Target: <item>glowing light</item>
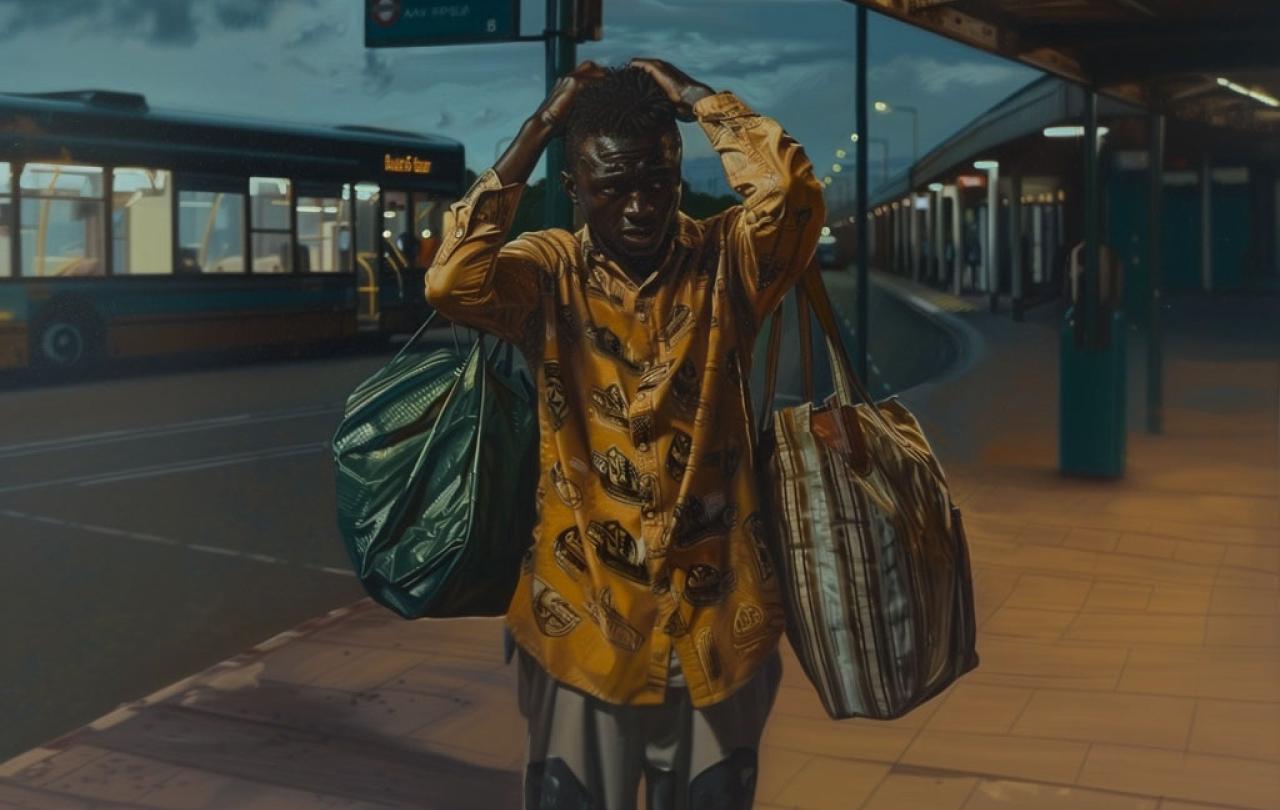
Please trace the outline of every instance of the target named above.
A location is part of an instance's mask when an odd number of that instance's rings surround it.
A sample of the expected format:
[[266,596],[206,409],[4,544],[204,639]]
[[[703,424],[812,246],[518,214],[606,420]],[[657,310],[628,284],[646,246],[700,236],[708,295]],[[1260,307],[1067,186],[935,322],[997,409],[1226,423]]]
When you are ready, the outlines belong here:
[[942,191],[944,187],[942,183],[938,182],[933,182],[928,185],[928,189],[932,192],[938,192]]
[[431,238],[432,233],[430,229],[423,229],[421,232],[421,239],[427,239]]
[[875,101],[873,107],[878,112],[885,113],[890,111],[890,106],[887,102],[881,101]]
[[1280,106],[1280,100],[1259,91],[1252,90],[1223,77],[1219,77],[1216,82],[1221,86],[1228,89],[1257,101],[1267,106],[1274,107]]
[[832,165],[832,171],[835,173],[840,173],[843,167],[837,163]]
[[995,160],[978,160],[973,163],[974,169],[985,170],[991,170],[998,169],[999,165],[999,162]]
[[384,219],[393,219],[397,216],[397,212],[391,210],[387,210],[383,212]]
[[835,153],[837,157],[842,159],[846,157],[847,153],[845,149],[837,149]]
[[[1085,130],[1084,126],[1072,125],[1065,125],[1063,126],[1052,126],[1044,128],[1043,135],[1049,138],[1084,138]],[[1105,135],[1109,132],[1109,128],[1101,125],[1098,129],[1098,136],[1101,137]]]
[[392,234],[391,230],[384,230],[382,233],[383,238],[390,239],[392,235]]
[[830,236],[832,232],[830,226],[823,226],[821,232],[821,236]]
[[857,143],[859,139],[859,137],[858,133],[851,133],[850,138],[851,142]]

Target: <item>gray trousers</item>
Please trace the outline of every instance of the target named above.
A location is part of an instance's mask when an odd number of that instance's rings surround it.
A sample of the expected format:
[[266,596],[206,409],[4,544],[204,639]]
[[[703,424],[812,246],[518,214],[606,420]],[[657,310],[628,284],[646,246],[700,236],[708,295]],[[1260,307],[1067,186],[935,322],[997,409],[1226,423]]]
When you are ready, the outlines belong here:
[[644,776],[648,810],[750,810],[754,799],[758,746],[781,679],[781,659],[776,652],[747,683],[722,702],[703,709],[693,709],[677,657],[672,655],[665,703],[658,706],[619,706],[596,699],[552,679],[534,659],[519,650],[519,709],[528,722],[528,751],[524,788],[524,810],[634,810],[640,778]]

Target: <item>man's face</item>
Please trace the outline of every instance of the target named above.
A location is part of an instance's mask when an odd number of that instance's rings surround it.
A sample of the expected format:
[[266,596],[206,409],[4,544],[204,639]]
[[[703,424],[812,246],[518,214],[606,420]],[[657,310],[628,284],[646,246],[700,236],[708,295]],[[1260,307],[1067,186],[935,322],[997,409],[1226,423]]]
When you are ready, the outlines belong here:
[[641,262],[661,256],[674,234],[673,228],[681,197],[681,144],[678,132],[673,129],[666,132],[626,137],[605,135],[591,136],[584,140],[575,161],[572,175],[565,178],[567,191],[582,210],[593,238],[618,259]]

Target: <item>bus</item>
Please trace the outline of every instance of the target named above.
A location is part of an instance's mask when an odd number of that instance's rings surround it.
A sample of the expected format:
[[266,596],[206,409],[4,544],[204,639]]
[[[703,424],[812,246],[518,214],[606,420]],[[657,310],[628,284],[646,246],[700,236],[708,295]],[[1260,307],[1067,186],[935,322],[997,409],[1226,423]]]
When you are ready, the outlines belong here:
[[465,190],[464,150],[454,140],[366,126],[307,126],[153,109],[142,95],[107,91],[0,94],[0,369],[35,367],[71,369],[112,358],[211,350],[339,342],[361,335],[412,331],[428,313],[423,291],[424,270],[439,243],[443,213]]

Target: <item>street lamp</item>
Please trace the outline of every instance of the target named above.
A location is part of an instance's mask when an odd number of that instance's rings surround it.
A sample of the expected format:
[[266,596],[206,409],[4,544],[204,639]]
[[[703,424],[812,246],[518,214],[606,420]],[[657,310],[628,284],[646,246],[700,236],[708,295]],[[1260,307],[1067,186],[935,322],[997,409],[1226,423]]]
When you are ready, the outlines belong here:
[[883,114],[888,114],[899,111],[911,113],[912,117],[913,145],[912,158],[912,165],[914,166],[918,159],[918,119],[919,121],[918,109],[910,106],[902,105],[891,105],[887,102],[883,101],[875,101],[873,106],[876,111]]

